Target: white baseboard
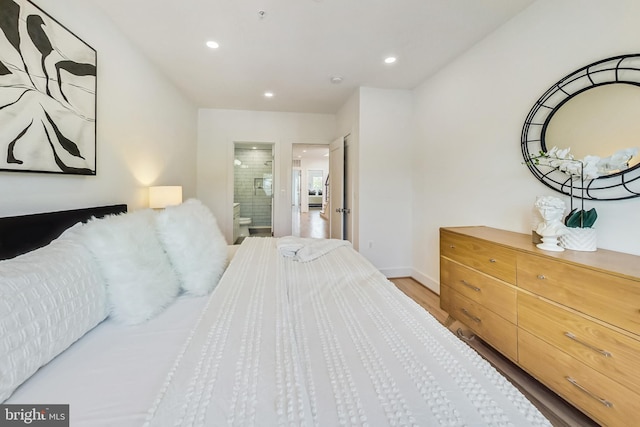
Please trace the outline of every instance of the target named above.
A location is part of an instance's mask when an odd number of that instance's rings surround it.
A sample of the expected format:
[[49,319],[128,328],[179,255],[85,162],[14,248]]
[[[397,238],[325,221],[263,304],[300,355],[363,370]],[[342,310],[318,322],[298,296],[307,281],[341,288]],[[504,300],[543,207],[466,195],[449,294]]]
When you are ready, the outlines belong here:
[[438,280],[435,280],[424,274],[412,268],[410,276],[414,279],[435,293],[439,295],[440,293],[440,284]]
[[419,282],[424,286],[439,295],[440,291],[440,286],[438,281],[432,279],[426,275],[421,273],[414,269],[406,267],[407,268],[389,268],[380,270],[388,279],[395,278],[410,277]]
[[387,269],[383,269],[379,270],[388,278],[392,278],[409,277],[411,276],[412,269],[410,268],[389,268]]

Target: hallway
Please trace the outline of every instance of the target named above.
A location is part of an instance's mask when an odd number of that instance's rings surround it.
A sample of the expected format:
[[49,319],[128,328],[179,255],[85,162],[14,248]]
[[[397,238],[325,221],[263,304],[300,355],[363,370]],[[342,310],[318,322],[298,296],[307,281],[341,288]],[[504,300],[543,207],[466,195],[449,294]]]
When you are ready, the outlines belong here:
[[315,209],[311,208],[308,213],[301,213],[299,208],[295,207],[292,207],[292,235],[299,237],[328,238],[329,236],[329,226],[328,221],[320,216],[320,209]]

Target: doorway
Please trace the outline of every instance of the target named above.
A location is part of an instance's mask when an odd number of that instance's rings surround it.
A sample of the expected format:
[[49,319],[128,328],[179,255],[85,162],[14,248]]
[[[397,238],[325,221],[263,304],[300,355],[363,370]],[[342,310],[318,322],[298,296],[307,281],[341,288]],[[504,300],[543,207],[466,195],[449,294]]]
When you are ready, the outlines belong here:
[[302,237],[329,238],[329,228],[328,219],[322,215],[327,204],[327,197],[324,185],[329,172],[329,145],[293,144],[292,149],[292,235]]
[[273,149],[273,144],[235,142],[234,147],[234,232],[233,239],[236,244],[241,242],[245,238],[251,236],[273,236],[273,230]]

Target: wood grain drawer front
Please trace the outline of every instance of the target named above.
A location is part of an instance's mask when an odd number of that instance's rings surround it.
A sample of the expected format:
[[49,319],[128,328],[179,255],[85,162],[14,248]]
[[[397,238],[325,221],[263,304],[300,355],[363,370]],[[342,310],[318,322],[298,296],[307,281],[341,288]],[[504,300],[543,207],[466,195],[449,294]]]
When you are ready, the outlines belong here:
[[472,237],[460,235],[441,230],[440,249],[442,255],[461,263],[515,285],[516,275],[516,254],[513,250],[481,240]]
[[522,292],[518,295],[518,326],[558,348],[608,377],[615,380],[632,389],[640,389],[640,341],[636,340],[558,306]]
[[506,356],[515,361],[517,360],[517,329],[516,325],[511,323],[484,307],[467,298],[446,286],[442,286],[446,306],[450,315],[466,325],[476,334]]
[[583,364],[572,357],[521,329],[518,336],[519,354],[519,363],[530,373],[600,423],[609,426],[627,426],[636,422],[640,409],[640,395]]
[[445,258],[441,257],[440,276],[441,284],[445,284],[463,295],[503,317],[507,320],[514,324],[517,322],[516,299],[516,289],[494,278],[464,266]]
[[518,286],[549,299],[577,310],[636,334],[640,334],[640,282],[611,275],[601,272],[531,255],[519,254],[517,267],[518,277]]

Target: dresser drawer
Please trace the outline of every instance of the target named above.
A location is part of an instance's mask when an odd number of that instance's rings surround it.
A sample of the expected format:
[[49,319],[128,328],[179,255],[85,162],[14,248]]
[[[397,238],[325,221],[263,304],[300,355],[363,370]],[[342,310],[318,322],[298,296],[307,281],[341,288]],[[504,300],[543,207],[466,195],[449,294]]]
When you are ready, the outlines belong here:
[[640,395],[605,376],[525,331],[520,330],[518,338],[519,354],[519,364],[530,373],[580,409],[602,424],[609,426],[626,426],[640,414]]
[[579,311],[636,334],[640,334],[640,282],[608,274],[583,267],[532,255],[518,254],[517,267],[518,286]]
[[636,340],[558,306],[531,295],[520,292],[518,296],[518,327],[526,330],[608,377],[632,389],[640,389],[640,341]]
[[479,304],[467,298],[445,285],[441,287],[441,306],[445,310],[454,318],[465,324],[477,335],[506,356],[513,360],[517,360],[517,328],[515,324],[511,323]]
[[454,234],[445,230],[441,230],[440,251],[442,255],[480,271],[503,280],[509,283],[515,284],[516,278],[516,254],[513,250],[472,237]]
[[505,318],[507,320],[515,324],[517,320],[516,303],[516,289],[492,277],[454,262],[446,258],[441,257],[440,272],[440,278],[441,284],[447,285],[461,294]]

